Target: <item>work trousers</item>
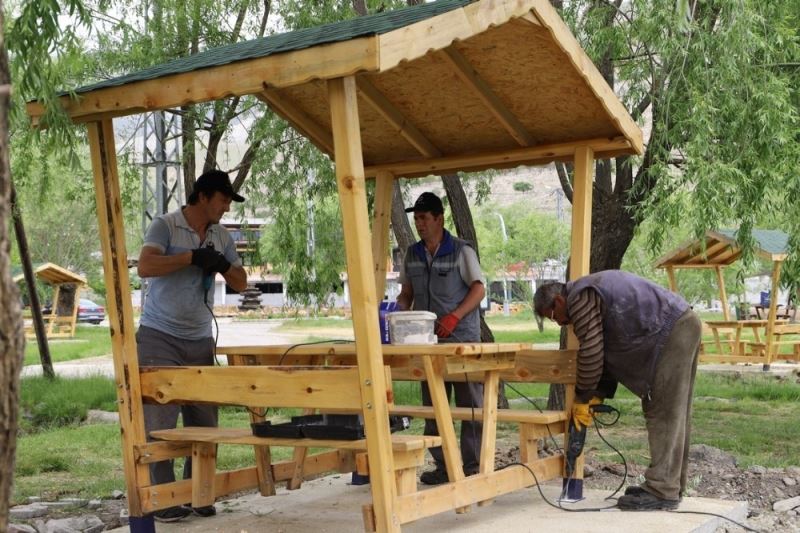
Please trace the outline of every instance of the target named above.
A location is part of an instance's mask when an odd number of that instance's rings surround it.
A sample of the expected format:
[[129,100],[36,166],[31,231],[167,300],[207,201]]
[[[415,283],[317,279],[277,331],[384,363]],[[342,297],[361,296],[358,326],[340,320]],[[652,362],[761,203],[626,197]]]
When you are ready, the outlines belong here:
[[642,400],[651,457],[651,462],[645,473],[644,489],[662,499],[679,500],[686,488],[691,425],[693,391],[698,360],[702,325],[694,311],[687,310],[676,323],[664,346],[656,367],[654,379],[649,397]]
[[[477,473],[479,466],[481,441],[483,425],[481,416],[476,415],[475,421],[461,421],[460,446],[464,472],[468,474]],[[480,408],[483,404],[483,383],[445,382],[445,386],[448,399],[455,393],[455,403],[457,407],[471,407]],[[436,463],[437,469],[445,470],[445,464],[442,447],[430,447],[430,452]],[[437,424],[434,419],[425,419],[424,435],[439,435]],[[426,406],[432,406],[431,395],[426,380],[422,384],[422,403]]]
[[[149,327],[141,326],[136,335],[139,366],[214,366],[214,339],[211,337],[193,340],[179,338]],[[149,433],[155,430],[176,428],[179,412],[182,416],[183,426],[217,427],[217,407],[212,405],[162,405],[146,404],[143,406],[145,430],[150,441]],[[175,481],[173,460],[166,460],[150,464],[151,484],[161,484]],[[191,457],[187,457],[184,464],[183,479],[191,478]]]

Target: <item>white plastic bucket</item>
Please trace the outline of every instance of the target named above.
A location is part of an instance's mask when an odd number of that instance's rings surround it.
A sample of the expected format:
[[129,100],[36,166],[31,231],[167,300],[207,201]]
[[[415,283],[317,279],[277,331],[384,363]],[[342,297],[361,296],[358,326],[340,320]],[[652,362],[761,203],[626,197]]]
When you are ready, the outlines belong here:
[[388,313],[388,316],[391,344],[437,344],[437,338],[434,332],[434,325],[437,317],[434,313],[426,311],[399,311]]

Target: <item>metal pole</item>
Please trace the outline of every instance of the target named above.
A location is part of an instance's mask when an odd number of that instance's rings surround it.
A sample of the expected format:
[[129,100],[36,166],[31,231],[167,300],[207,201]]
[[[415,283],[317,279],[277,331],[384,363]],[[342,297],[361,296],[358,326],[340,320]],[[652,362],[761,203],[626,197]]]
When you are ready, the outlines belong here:
[[[506,266],[504,263],[503,268],[503,290],[504,294],[503,311],[504,316],[510,316],[509,301],[509,296],[507,279]],[[504,245],[508,240],[506,228],[502,214],[498,213],[493,213],[499,218],[500,222],[501,229]],[[505,261],[505,252],[503,255]]]

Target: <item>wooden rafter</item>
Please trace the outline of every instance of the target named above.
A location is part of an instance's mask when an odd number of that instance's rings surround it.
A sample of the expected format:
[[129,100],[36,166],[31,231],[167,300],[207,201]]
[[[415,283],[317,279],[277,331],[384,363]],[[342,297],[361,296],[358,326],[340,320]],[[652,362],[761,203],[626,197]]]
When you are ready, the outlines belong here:
[[374,177],[378,172],[387,171],[401,177],[416,177],[462,170],[467,171],[482,170],[488,168],[507,168],[522,165],[541,165],[557,160],[572,160],[577,146],[589,146],[598,158],[605,157],[625,151],[629,152],[631,148],[626,138],[621,137],[611,139],[601,138],[577,142],[557,143],[516,149],[443,157],[370,166],[365,168],[365,176]]
[[500,99],[464,56],[457,50],[451,46],[438,54],[451,66],[453,70],[471,91],[480,99],[499,122],[517,142],[520,146],[528,147],[534,144],[534,140],[524,126]]
[[271,109],[291,124],[301,133],[312,141],[319,149],[332,156],[334,150],[333,145],[333,139],[331,134],[328,130],[321,126],[309,116],[301,109],[288,100],[282,97],[276,89],[268,89],[263,92],[255,96],[269,105]]
[[441,151],[393,104],[364,76],[358,76],[357,81],[357,87],[363,98],[405,139],[424,156],[432,158],[442,156]]

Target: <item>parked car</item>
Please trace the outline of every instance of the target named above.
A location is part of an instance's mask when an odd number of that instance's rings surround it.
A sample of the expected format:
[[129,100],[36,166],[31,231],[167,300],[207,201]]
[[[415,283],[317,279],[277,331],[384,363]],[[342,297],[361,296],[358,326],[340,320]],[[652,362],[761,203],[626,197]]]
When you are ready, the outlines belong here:
[[80,299],[79,304],[77,318],[78,322],[86,322],[94,324],[98,324],[105,319],[105,311],[104,307],[99,305],[92,301],[87,299]]

